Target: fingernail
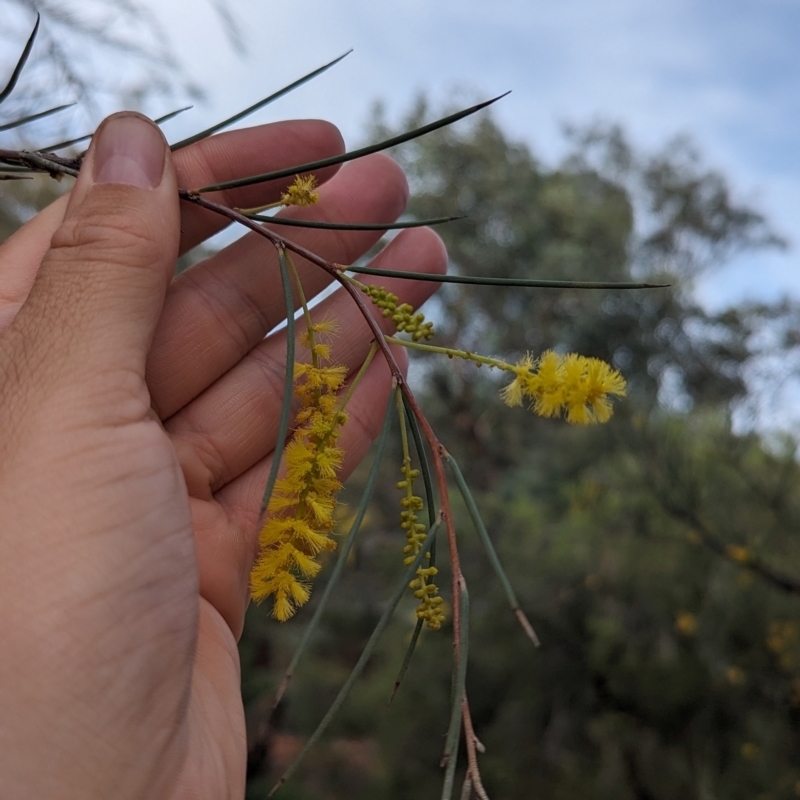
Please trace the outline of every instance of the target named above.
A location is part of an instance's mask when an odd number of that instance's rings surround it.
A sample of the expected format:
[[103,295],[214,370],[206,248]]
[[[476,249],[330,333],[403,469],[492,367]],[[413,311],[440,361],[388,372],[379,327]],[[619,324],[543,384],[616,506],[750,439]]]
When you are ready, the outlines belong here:
[[94,183],[117,183],[152,189],[160,185],[163,176],[165,157],[165,142],[158,128],[152,123],[138,116],[130,114],[122,114],[110,118],[102,124],[95,137],[94,148]]

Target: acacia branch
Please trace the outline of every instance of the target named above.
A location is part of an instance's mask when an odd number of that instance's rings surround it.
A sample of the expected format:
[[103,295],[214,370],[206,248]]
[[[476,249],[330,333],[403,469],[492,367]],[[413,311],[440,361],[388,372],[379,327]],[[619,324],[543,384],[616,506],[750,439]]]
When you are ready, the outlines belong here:
[[[283,237],[235,210],[214,202],[188,190],[179,190],[181,199],[221,215],[244,226],[267,239],[276,246],[282,247],[309,261],[330,274],[350,295],[370,328],[396,382],[418,422],[432,454],[441,504],[440,515],[446,526],[452,574],[453,634],[454,657],[456,666],[461,662],[460,639],[462,625],[461,586],[466,586],[466,581],[461,569],[456,535],[450,503],[444,461],[446,450],[439,441],[410,388],[377,321],[371,312],[359,289],[344,275],[345,267],[332,263],[306,248]],[[472,725],[466,690],[461,701],[471,780],[477,791],[482,786],[476,752],[479,744]]]
[[750,555],[743,561],[732,556],[729,550],[730,546],[716,536],[695,512],[671,502],[666,497],[661,497],[661,501],[665,508],[672,516],[688,525],[696,534],[701,544],[716,555],[749,571],[774,588],[779,589],[789,594],[800,595],[800,581],[793,577],[772,568]]
[[[345,275],[346,267],[330,262],[304,247],[285,238],[239,212],[186,189],[179,189],[180,199],[215,213],[239,224],[265,238],[278,248],[285,248],[324,270],[348,292],[364,318],[385,358],[388,366],[408,405],[418,422],[432,454],[440,498],[440,515],[446,526],[452,574],[453,636],[454,657],[456,666],[462,657],[459,644],[462,627],[461,588],[467,584],[461,569],[455,528],[450,504],[444,460],[447,453],[420,407],[404,376],[378,323],[364,299],[361,292]],[[0,149],[0,173],[4,164],[12,168],[27,168],[35,172],[44,172],[57,179],[65,175],[77,177],[83,158],[65,158],[49,153],[45,154]],[[469,759],[469,772],[472,783],[479,793],[483,789],[477,763],[476,750],[480,744],[473,730],[466,691],[461,700],[463,722]]]

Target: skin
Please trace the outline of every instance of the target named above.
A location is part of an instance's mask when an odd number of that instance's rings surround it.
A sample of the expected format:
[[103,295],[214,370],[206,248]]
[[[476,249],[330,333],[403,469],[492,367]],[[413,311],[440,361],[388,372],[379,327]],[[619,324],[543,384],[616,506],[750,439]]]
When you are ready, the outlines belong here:
[[[72,192],[40,213],[0,247],[0,643],[0,767],[4,798],[240,798],[244,795],[246,748],[237,645],[248,600],[248,575],[257,551],[257,513],[275,445],[285,358],[284,336],[264,337],[285,315],[274,249],[253,233],[172,280],[176,258],[223,228],[225,220],[177,201],[176,187],[193,187],[327,157],[344,149],[338,130],[321,121],[287,122],[219,135],[170,156],[159,131],[143,118],[129,114],[112,117],[100,126]],[[408,199],[405,179],[395,162],[378,155],[320,173],[320,203],[283,212],[294,217],[370,223],[396,219]],[[357,465],[379,429],[390,392],[389,371],[377,357],[348,405],[350,420],[340,441],[346,452],[344,477]],[[374,261],[381,267],[443,273],[447,256],[436,234],[421,228],[399,234]],[[338,292],[314,313],[340,319],[333,358],[355,372],[369,350],[370,333],[351,301]],[[375,244],[376,233],[285,229],[280,232],[331,260],[349,264]],[[245,208],[277,200],[283,184],[251,186],[214,199]],[[130,185],[130,176],[109,151],[160,166],[156,186]],[[387,279],[380,283],[418,307],[436,285]],[[313,296],[329,282],[324,272],[297,261],[307,296]]]

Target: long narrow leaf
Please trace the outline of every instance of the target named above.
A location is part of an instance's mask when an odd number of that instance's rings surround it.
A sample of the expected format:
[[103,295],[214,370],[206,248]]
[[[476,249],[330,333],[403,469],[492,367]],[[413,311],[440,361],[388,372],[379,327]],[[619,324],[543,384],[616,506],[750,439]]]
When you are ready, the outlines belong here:
[[424,619],[418,619],[416,623],[397,676],[394,682],[390,696],[387,705],[387,712],[391,705],[402,683],[409,666],[419,640],[424,623]]
[[30,122],[50,116],[77,104],[73,102],[55,107],[49,109],[45,111],[35,113],[6,124],[0,125],[0,132],[10,130]]
[[173,152],[203,139],[233,124],[289,93],[309,81],[320,75],[338,63],[351,53],[352,49],[342,55],[302,77],[285,87],[252,105],[246,109],[210,127],[171,146]]
[[284,390],[275,449],[271,468],[260,507],[259,520],[262,524],[277,479],[281,458],[282,449],[288,433],[292,402],[295,349],[294,320],[294,303],[286,256],[283,250],[279,248],[278,253],[279,266],[284,297],[287,324],[286,335],[287,348],[286,357],[286,372],[284,382]]
[[35,152],[44,153],[54,152],[91,139],[94,134],[90,133],[81,136],[58,142],[54,144],[40,148]]
[[469,598],[466,583],[462,580],[459,587],[462,615],[459,642],[459,659],[456,667],[451,698],[452,703],[450,721],[447,734],[443,758],[443,763],[445,770],[441,799],[446,800],[451,800],[452,796],[462,722],[462,704],[465,693],[469,640],[468,636],[469,622]]
[[395,270],[388,270],[362,266],[348,266],[347,270],[354,273],[444,283],[507,286],[567,289],[573,288],[586,289],[641,289],[668,288],[670,284],[661,284],[622,282],[546,280],[452,275],[446,275],[410,272]]
[[509,93],[504,94],[433,122],[421,127],[375,144],[339,155],[275,171],[210,185],[194,190],[193,193],[199,194],[241,187],[287,177],[351,161],[373,153],[382,151],[414,139],[451,124],[492,104]]
[[529,639],[538,647],[540,642],[532,626],[521,608],[514,591],[502,565],[470,491],[455,459],[448,452],[444,457],[450,468],[458,488],[466,505],[471,518],[498,578],[502,586],[512,610]]
[[409,427],[411,431],[417,453],[426,493],[426,501],[428,509],[429,527],[434,524],[436,517],[433,487],[433,480],[422,437],[417,419],[409,405],[406,396],[402,395],[405,412]]
[[8,82],[5,87],[0,93],[0,103],[6,100],[15,87],[22,71],[27,61],[31,51],[39,29],[41,17],[38,12],[35,25]]
[[407,589],[408,584],[412,579],[425,556],[438,530],[441,521],[437,521],[428,534],[418,554],[405,572],[401,581],[396,588],[358,660],[334,701],[301,751],[270,792],[269,796],[273,795],[285,782],[291,778],[310,749],[315,745],[345,701],[370,658],[387,626],[396,608]]
[[[95,133],[90,133],[84,135],[55,143],[39,149],[36,151],[40,153],[47,152],[54,152],[82,142],[90,140]],[[190,105],[170,112],[154,120],[156,124],[160,125],[184,112],[194,107]]]
[[339,553],[336,563],[317,607],[286,670],[273,704],[273,710],[277,707],[286,691],[305,648],[312,637],[326,608],[333,590],[337,584],[354,545],[374,490],[386,447],[389,432],[391,428],[392,417],[391,406],[387,410],[382,430],[377,443],[375,455],[361,501],[347,537]]
[[255,215],[247,215],[249,219],[272,224],[319,229],[344,230],[394,230],[437,225],[463,218],[456,216],[435,218],[415,221],[388,223],[337,223],[295,219],[273,216]]
[[189,105],[175,110],[153,120],[156,124],[160,125],[178,116],[186,111],[190,110],[195,106]]

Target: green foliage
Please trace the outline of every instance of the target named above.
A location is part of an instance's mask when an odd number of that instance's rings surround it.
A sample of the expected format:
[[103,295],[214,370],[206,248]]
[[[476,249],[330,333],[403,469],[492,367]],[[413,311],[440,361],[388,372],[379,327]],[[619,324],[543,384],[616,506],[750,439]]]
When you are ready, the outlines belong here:
[[[432,312],[439,344],[479,349],[507,359],[553,347],[607,359],[624,372],[632,392],[607,427],[578,430],[501,406],[495,374],[456,362],[419,361],[419,378],[432,425],[463,467],[516,592],[543,643],[536,651],[520,631],[464,507],[456,502],[463,567],[471,588],[469,692],[476,729],[488,751],[480,758],[485,783],[495,798],[634,799],[792,797],[800,790],[800,626],[794,623],[800,612],[800,473],[791,444],[783,451],[730,429],[730,410],[747,399],[746,372],[764,352],[757,335],[770,329],[775,353],[792,349],[796,305],[749,306],[709,315],[690,298],[691,280],[740,249],[780,244],[758,213],[734,203],[724,178],[704,167],[684,141],[648,158],[635,153],[617,129],[572,132],[575,150],[560,168],[545,168],[485,116],[469,127],[448,128],[396,152],[413,179],[412,216],[469,215],[442,228],[455,270],[461,274],[592,280],[668,280],[671,289],[613,293],[446,286]],[[410,602],[339,718],[287,798],[437,797],[442,778],[438,764],[447,725],[451,643],[447,634],[424,632],[390,711],[382,711],[414,626]],[[384,605],[404,540],[394,518],[396,468],[401,455],[388,452],[372,513],[313,649],[269,726],[264,706],[300,632],[250,616],[244,642],[244,670],[252,732],[252,798],[280,771],[281,747],[309,735],[340,687]],[[402,127],[414,127],[426,113],[421,106]],[[441,586],[447,585],[446,562],[439,558]],[[251,655],[269,647],[268,665]],[[378,123],[375,139],[393,133]]]

